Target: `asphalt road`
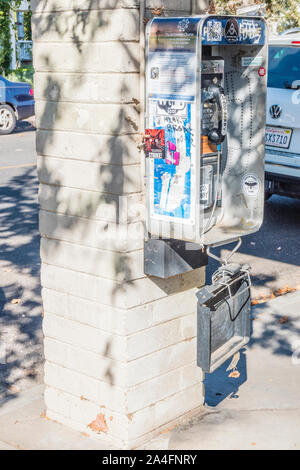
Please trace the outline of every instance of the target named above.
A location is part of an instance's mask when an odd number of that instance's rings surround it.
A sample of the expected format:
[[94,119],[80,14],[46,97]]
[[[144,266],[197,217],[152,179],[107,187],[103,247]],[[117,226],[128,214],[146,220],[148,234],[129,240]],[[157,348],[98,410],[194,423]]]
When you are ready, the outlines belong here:
[[39,276],[40,269],[39,250],[37,187],[36,160],[34,148],[35,136],[34,128],[28,123],[22,123],[22,127],[10,136],[0,136],[0,294],[0,364],[0,399],[14,397],[20,391],[42,381],[42,334],[41,329],[42,313]]
[[[42,377],[42,334],[41,330],[42,312],[39,274],[40,270],[36,163],[34,148],[35,134],[34,130],[28,123],[24,123],[21,129],[9,136],[0,136],[0,215],[1,219],[0,232],[0,360],[6,364],[0,365],[0,398],[13,396],[21,390],[41,381]],[[274,196],[265,204],[265,219],[262,229],[256,234],[244,238],[242,247],[232,261],[251,264],[253,285],[252,293],[253,297],[268,293],[288,285],[292,287],[300,285],[300,201]],[[209,283],[211,274],[218,265],[211,259],[207,272],[207,282]],[[228,252],[229,244],[225,249],[219,250],[224,257]]]

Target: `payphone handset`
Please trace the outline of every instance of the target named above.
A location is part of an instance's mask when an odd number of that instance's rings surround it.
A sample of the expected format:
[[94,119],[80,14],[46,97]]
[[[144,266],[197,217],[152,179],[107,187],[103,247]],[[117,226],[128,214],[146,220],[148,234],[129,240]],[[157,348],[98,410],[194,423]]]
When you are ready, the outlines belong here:
[[202,119],[202,135],[207,137],[211,144],[219,144],[223,142],[226,136],[228,115],[227,112],[227,104],[224,89],[224,60],[219,57],[211,57],[209,58],[203,58],[201,65],[201,83]]
[[200,204],[204,211],[204,221],[202,234],[205,234],[211,227],[215,219],[217,206],[221,207],[221,167],[222,149],[221,144],[225,139],[227,131],[227,104],[224,92],[224,58],[211,56],[202,58],[201,67],[201,101],[202,105],[201,122],[201,167],[200,190]]

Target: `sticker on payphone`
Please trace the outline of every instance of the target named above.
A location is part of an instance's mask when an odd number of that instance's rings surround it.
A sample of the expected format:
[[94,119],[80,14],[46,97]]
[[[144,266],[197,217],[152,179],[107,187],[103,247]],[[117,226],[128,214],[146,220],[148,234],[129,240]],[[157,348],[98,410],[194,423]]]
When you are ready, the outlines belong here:
[[165,158],[165,129],[146,129],[145,131],[146,153],[146,157],[150,158],[163,159]]

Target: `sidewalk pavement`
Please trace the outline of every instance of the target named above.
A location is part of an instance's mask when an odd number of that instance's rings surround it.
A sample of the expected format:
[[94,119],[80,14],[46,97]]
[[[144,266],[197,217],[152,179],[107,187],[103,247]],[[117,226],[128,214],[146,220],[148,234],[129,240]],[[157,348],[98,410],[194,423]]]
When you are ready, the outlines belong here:
[[[300,290],[253,307],[253,334],[251,342],[242,352],[237,368],[240,374],[239,378],[230,378],[227,369],[230,360],[212,374],[206,376],[206,404],[201,415],[155,438],[143,448],[149,450],[198,449],[300,449]],[[41,417],[44,407],[42,396],[42,385],[23,392],[10,401],[0,402],[0,449],[83,449],[108,450],[108,446],[86,435]]]
[[40,385],[24,391],[11,401],[0,402],[0,450],[108,450],[107,444],[95,439],[92,439],[83,433],[71,429],[67,427],[43,417],[45,406],[43,400],[43,386]]

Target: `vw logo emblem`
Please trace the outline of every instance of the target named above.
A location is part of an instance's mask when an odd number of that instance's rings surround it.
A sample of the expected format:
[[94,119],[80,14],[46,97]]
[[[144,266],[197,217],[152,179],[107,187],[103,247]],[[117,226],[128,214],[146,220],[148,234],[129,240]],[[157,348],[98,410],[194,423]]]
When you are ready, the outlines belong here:
[[273,119],[277,119],[281,116],[282,110],[280,106],[278,105],[272,105],[269,110],[270,114]]

